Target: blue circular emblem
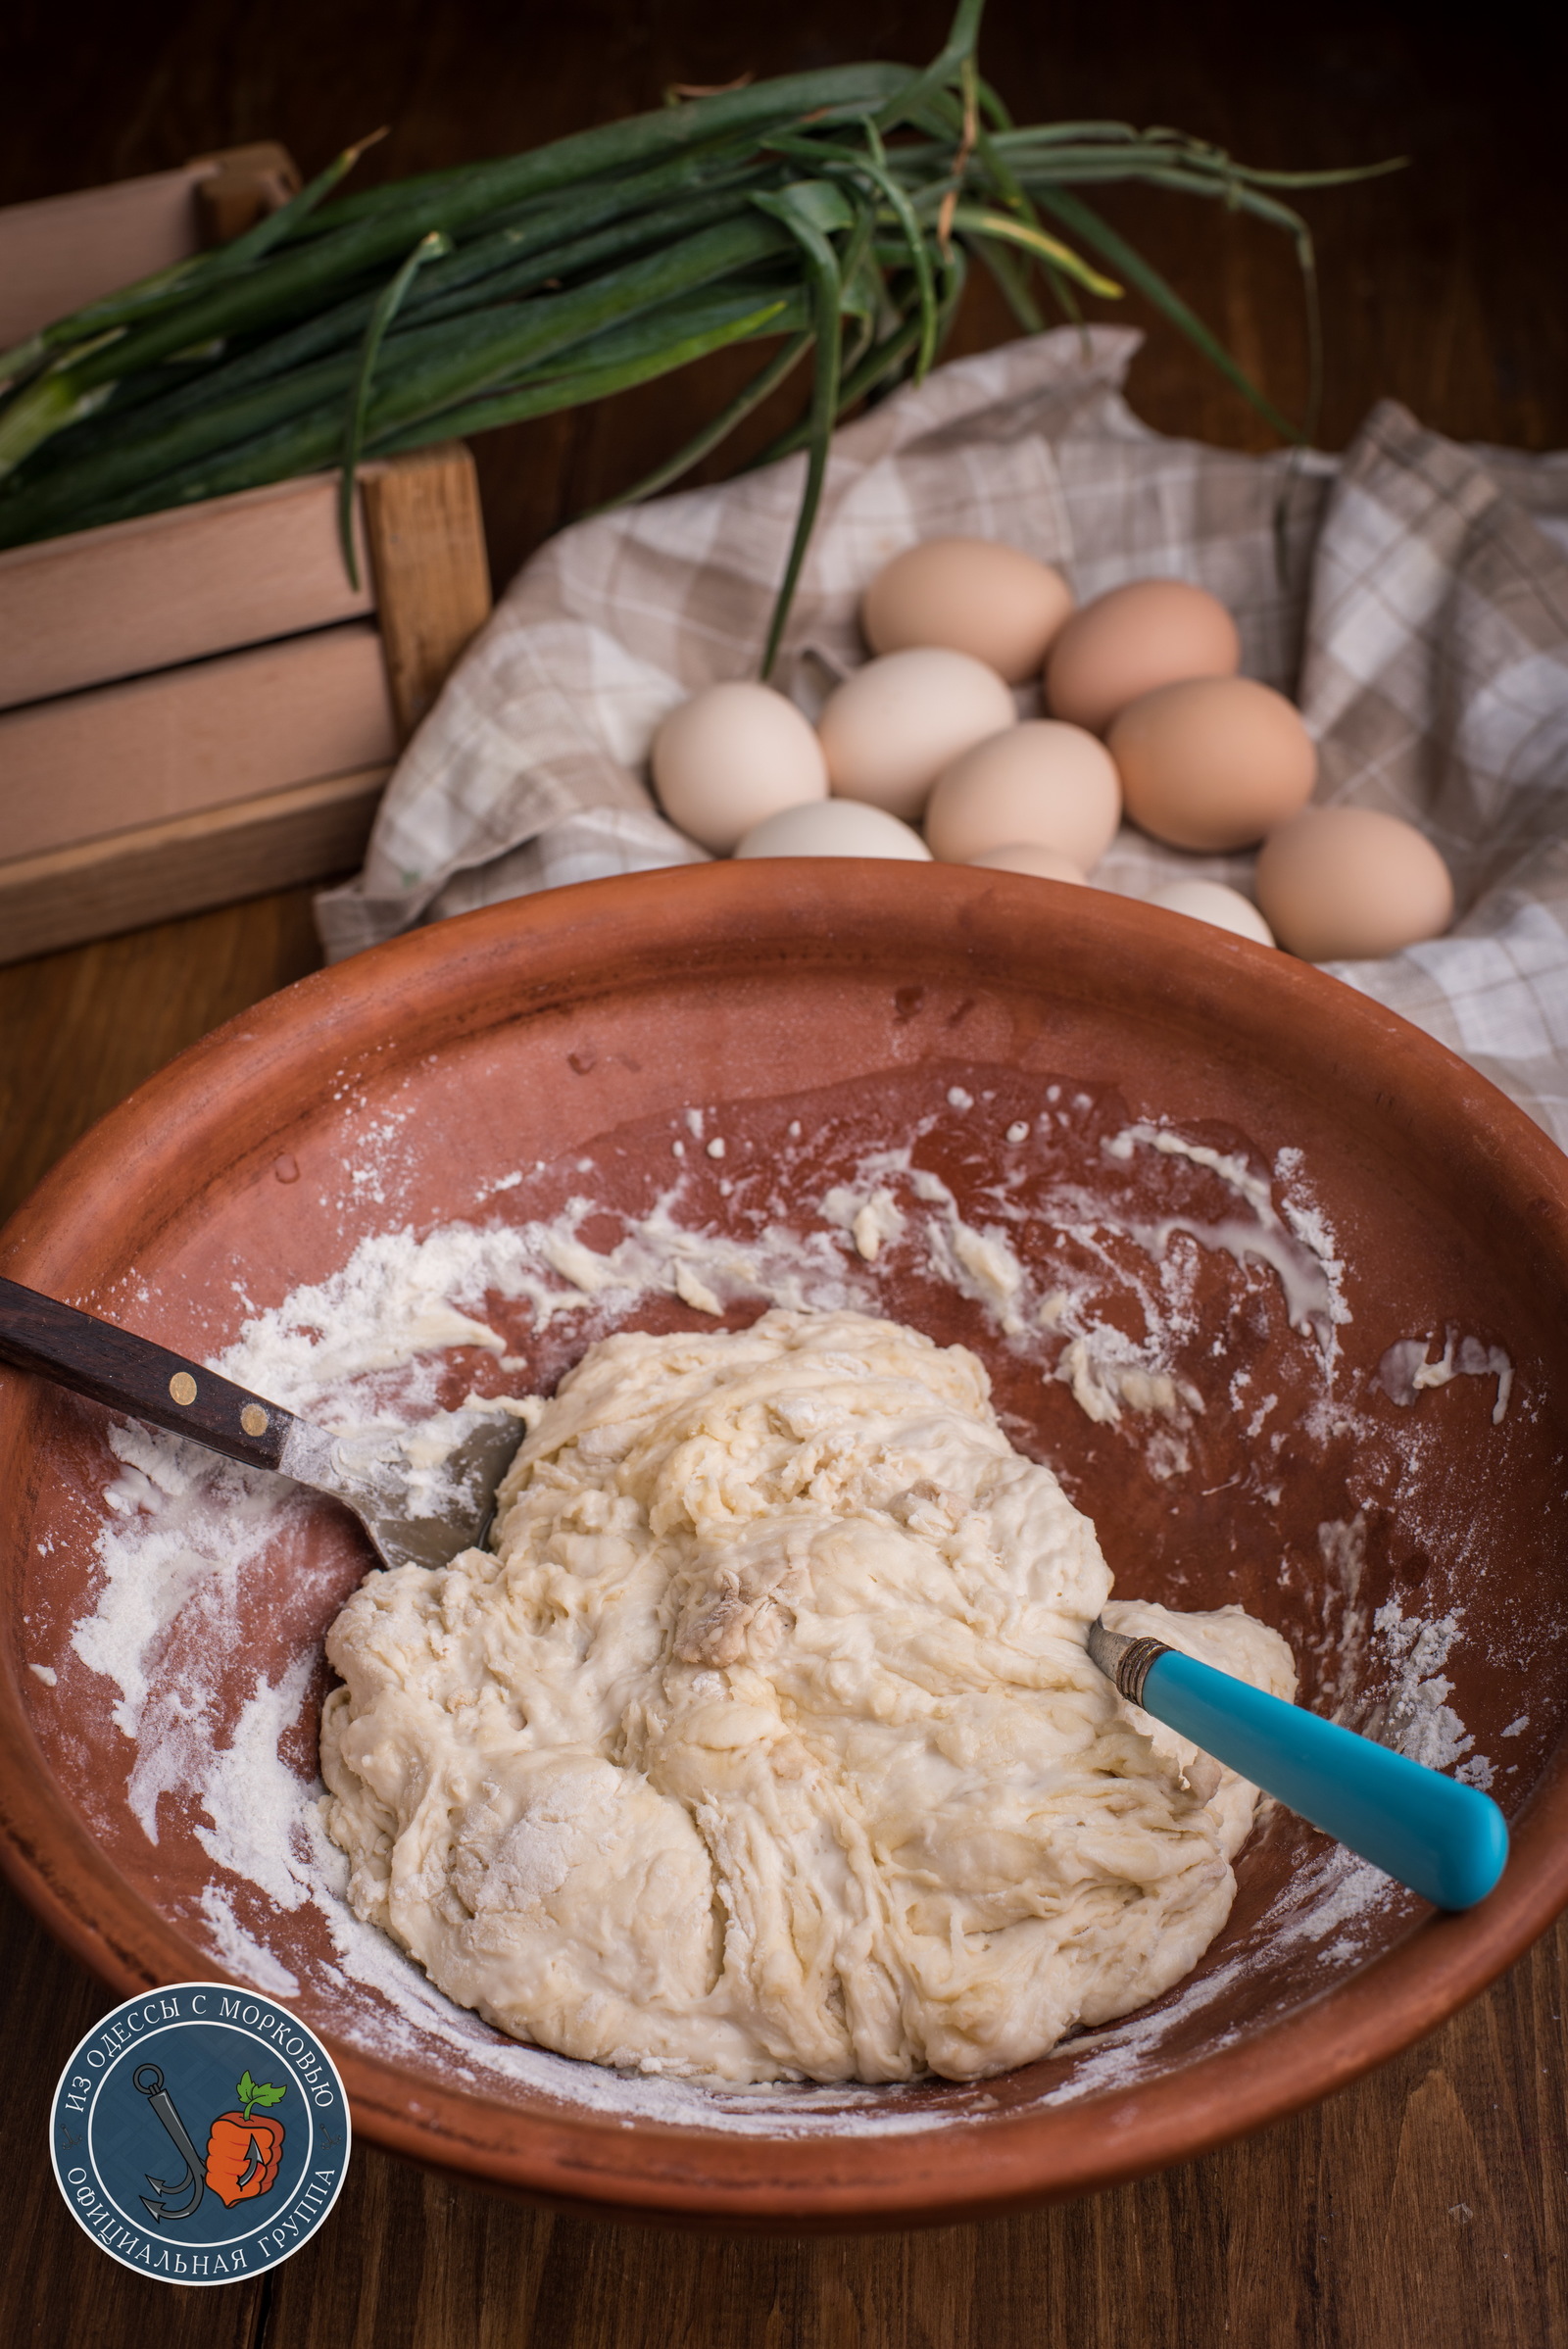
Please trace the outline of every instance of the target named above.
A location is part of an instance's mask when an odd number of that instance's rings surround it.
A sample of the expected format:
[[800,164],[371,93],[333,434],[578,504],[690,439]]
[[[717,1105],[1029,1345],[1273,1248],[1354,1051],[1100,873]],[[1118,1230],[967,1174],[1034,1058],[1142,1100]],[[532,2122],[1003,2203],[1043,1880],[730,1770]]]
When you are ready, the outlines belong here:
[[209,1982],[172,1984],[123,2001],[83,2038],[65,2067],[51,2110],[51,2152],[57,2182],[75,2219],[101,2249],[133,2271],[191,2286],[254,2277],[291,2256],[318,2229],[332,2208],[347,2170],[352,2131],[340,2076],[319,2037],[286,2009],[251,1990]]

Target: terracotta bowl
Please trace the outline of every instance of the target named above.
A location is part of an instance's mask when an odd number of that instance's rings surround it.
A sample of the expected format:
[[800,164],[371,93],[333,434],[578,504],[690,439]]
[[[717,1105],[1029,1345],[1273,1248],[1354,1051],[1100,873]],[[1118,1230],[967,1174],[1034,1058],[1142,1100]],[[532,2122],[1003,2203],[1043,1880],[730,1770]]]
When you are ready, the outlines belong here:
[[[818,862],[749,862],[575,887],[444,923],[299,984],[190,1051],[90,1133],[16,1217],[0,1244],[4,1271],[202,1357],[377,1230],[546,1217],[587,1189],[586,1244],[603,1248],[680,1179],[676,1220],[751,1240],[766,1216],[813,1233],[879,1308],[981,1353],[1013,1441],[1054,1465],[1097,1523],[1123,1594],[1199,1608],[1239,1600],[1291,1638],[1307,1701],[1435,1749],[1493,1787],[1512,1820],[1513,1856],[1498,1891],[1468,1916],[1440,1917],[1276,1810],[1243,1852],[1233,1916],[1195,1975],[1152,2011],[990,2082],[740,2096],[639,2082],[513,2046],[431,1993],[364,1980],[274,1850],[238,1876],[218,1866],[200,1789],[167,1771],[148,1813],[145,1751],[114,1718],[121,1691],[79,1628],[100,1603],[107,1489],[122,1474],[106,1413],[20,1376],[0,1375],[5,1615],[0,1777],[5,1867],[53,1931],[119,1991],[203,1975],[278,1987],[334,2043],[364,2134],[404,2154],[562,2205],[691,2223],[808,2229],[946,2221],[1088,2189],[1192,2155],[1334,2090],[1436,2026],[1528,1946],[1568,1897],[1568,1612],[1560,1602],[1568,1353],[1568,1188],[1563,1157],[1499,1093],[1408,1025],[1287,955],[1110,896],[979,870]],[[259,1737],[257,1691],[284,1690],[270,1737],[308,1792],[324,1674],[319,1638],[368,1559],[346,1521],[311,1502],[246,1562],[226,1616],[192,1601],[141,1660],[157,1702],[183,1691],[210,1755]],[[891,1149],[973,1230],[1003,1223],[1025,1275],[1012,1333],[916,1229],[868,1264],[822,1220],[821,1199]],[[442,1394],[550,1383],[605,1321],[565,1313],[539,1338],[522,1303],[493,1295],[480,1308],[525,1367],[504,1380],[494,1355],[459,1345],[440,1359]],[[1183,1404],[1089,1414],[1072,1382],[1072,1333],[1094,1325],[1102,1360],[1159,1342]],[[678,1299],[655,1297],[633,1317],[643,1327],[701,1323]],[[673,1152],[699,1108],[727,1150]],[[1446,1350],[1452,1378],[1415,1389],[1414,1366]],[[736,1326],[762,1300],[730,1297]]]

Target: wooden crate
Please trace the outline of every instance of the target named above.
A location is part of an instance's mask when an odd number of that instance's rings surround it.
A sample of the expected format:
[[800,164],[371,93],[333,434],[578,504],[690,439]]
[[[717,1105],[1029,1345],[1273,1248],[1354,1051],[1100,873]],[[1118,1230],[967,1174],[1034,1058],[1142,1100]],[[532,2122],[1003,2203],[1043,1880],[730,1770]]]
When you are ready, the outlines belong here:
[[[356,508],[362,588],[352,588],[337,540],[335,474],[320,474],[0,553],[0,962],[167,917],[347,870],[359,860],[391,764],[491,606],[473,461],[456,442],[362,468]],[[47,203],[0,211],[0,283],[27,293],[0,315],[0,341],[13,340],[108,286],[86,265],[68,269],[75,228],[119,221],[94,250],[112,250],[119,283],[181,257],[216,232],[232,234],[288,191],[292,166],[270,147],[202,161],[185,171],[55,200],[52,245]],[[63,298],[46,299],[41,255],[52,250]],[[13,250],[39,266],[10,271]]]
[[234,236],[288,199],[300,186],[299,172],[286,149],[275,142],[262,142],[202,157],[172,171],[0,210],[0,350],[10,349],[46,324],[110,292]]

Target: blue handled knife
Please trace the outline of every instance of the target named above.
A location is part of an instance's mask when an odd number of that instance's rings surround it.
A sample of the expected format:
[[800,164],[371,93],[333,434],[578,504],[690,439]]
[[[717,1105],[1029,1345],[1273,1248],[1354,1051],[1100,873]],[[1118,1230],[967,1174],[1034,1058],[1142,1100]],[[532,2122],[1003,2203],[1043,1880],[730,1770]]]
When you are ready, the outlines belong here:
[[1117,1634],[1097,1619],[1088,1634],[1089,1655],[1123,1696],[1442,1909],[1458,1911],[1475,1905],[1494,1889],[1508,1854],[1507,1826],[1497,1805],[1478,1787],[1464,1784],[1152,1639]]

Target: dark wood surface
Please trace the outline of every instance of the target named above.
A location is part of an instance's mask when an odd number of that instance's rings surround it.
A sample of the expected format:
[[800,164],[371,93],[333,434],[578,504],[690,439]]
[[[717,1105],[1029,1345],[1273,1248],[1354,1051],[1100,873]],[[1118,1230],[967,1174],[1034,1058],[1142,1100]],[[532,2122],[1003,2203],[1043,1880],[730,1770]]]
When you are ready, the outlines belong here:
[[[325,2233],[268,2281],[198,2293],[136,2279],[91,2249],[61,2205],[44,2158],[46,2098],[72,2044],[112,2000],[1,1891],[0,2128],[11,2206],[0,2258],[0,2341],[160,2349],[742,2349],[1070,2344],[1076,2349],[1525,2349],[1568,2339],[1568,2065],[1564,2052],[1565,1928],[1436,2036],[1347,2093],[1254,2139],[1125,2190],[982,2227],[872,2238],[736,2240],[634,2230],[531,2212],[362,2149]],[[1340,446],[1376,397],[1396,396],[1447,433],[1541,448],[1568,444],[1568,316],[1560,299],[1562,14],[1326,1],[1304,22],[1220,0],[1180,11],[1148,1],[993,2],[984,61],[1022,120],[1090,115],[1177,123],[1275,167],[1410,155],[1400,176],[1308,199],[1322,264],[1330,372],[1322,439]],[[663,87],[867,55],[925,56],[941,36],[944,5],[808,0],[792,11],[745,12],[708,0],[591,0],[550,13],[527,0],[165,0],[62,8],[15,0],[0,22],[0,203],[165,167],[211,148],[275,135],[312,170],[348,137],[388,121],[393,133],[366,162],[379,176],[500,151],[658,101]],[[308,894],[295,891],[0,971],[0,1215],[89,1123],[187,1043],[317,963]],[[593,412],[495,436],[478,450],[494,567],[501,581],[549,530],[642,471],[728,394],[724,362]],[[1111,209],[1288,407],[1301,403],[1304,350],[1293,258],[1278,239],[1214,208],[1128,195]],[[1265,445],[1252,416],[1160,328],[1134,371],[1136,404],[1158,427],[1249,447]],[[977,288],[956,347],[978,348],[1009,331],[991,297]]]

